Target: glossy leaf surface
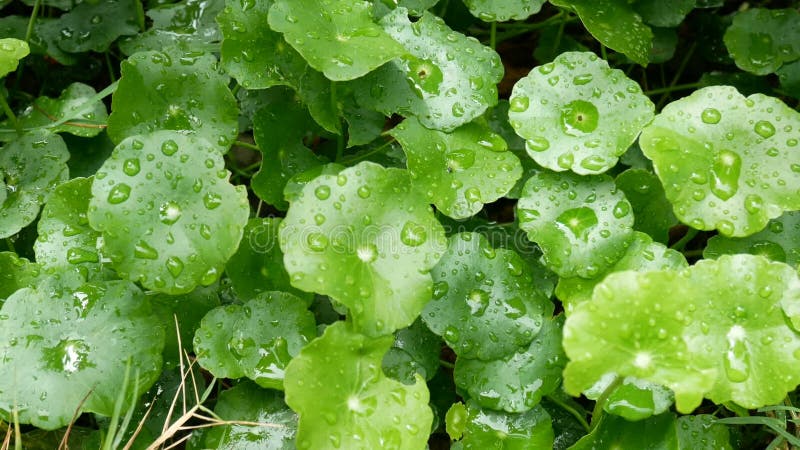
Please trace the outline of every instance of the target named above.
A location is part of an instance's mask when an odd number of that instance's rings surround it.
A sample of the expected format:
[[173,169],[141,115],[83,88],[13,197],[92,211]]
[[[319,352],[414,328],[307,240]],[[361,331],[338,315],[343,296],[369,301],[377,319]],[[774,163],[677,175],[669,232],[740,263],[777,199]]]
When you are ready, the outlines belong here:
[[467,417],[462,440],[453,447],[465,450],[480,450],[494,448],[506,449],[521,448],[539,449],[552,448],[554,437],[549,415],[542,407],[536,407],[523,413],[512,414],[483,409],[473,402],[466,402]]
[[624,449],[680,450],[676,429],[676,419],[674,414],[667,413],[639,422],[630,422],[622,418],[612,415],[606,415],[595,429],[570,448],[572,450]]
[[89,51],[104,52],[108,50],[112,42],[121,36],[135,34],[140,31],[137,22],[137,3],[133,0],[100,0],[82,2],[60,17],[44,26],[42,33],[57,36],[56,44],[63,50],[72,53],[76,53]]
[[650,235],[656,242],[667,244],[669,239],[669,230],[679,222],[673,213],[671,203],[667,200],[664,189],[657,176],[650,171],[643,169],[629,169],[619,174],[615,179],[615,183],[631,204],[634,217],[634,230]]
[[538,13],[546,0],[465,0],[465,4],[473,15],[487,22],[503,22],[511,20],[524,20],[534,14]]
[[752,8],[737,13],[733,18],[733,22],[726,32],[724,38],[725,45],[739,68],[758,75],[766,75],[774,72],[784,64],[800,58],[800,29],[797,25],[800,21],[800,12],[795,9],[778,9]]
[[710,238],[702,255],[707,258],[718,258],[720,255],[746,253],[763,256],[775,261],[784,262],[796,268],[800,263],[800,212],[792,211],[770,221],[765,229],[752,235],[742,238],[728,238],[718,235]]
[[19,61],[30,53],[30,49],[27,43],[22,40],[14,38],[4,38],[0,40],[0,78],[4,78],[7,74],[16,70]]

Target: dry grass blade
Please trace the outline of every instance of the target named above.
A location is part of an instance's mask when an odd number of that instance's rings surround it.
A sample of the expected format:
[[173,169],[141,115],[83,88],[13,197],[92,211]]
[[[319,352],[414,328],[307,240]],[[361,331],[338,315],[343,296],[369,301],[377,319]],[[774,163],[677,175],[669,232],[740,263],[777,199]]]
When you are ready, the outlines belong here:
[[59,444],[58,450],[69,450],[69,445],[68,443],[72,428],[75,422],[81,413],[81,409],[93,392],[93,388],[92,387],[82,399],[78,406],[76,407],[75,411]]

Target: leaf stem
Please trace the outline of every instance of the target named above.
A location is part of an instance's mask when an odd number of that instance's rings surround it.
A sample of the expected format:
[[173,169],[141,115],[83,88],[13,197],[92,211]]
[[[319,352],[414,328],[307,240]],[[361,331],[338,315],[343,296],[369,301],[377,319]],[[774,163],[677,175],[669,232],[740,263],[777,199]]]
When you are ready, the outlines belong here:
[[33,28],[38,15],[39,10],[41,5],[41,0],[35,0],[34,2],[33,9],[30,16],[26,30],[25,39],[26,42],[29,43],[33,32]]
[[600,47],[601,57],[602,59],[607,61],[608,60],[607,49],[605,45],[601,44]]
[[697,82],[695,83],[690,83],[675,85],[668,86],[644,91],[643,93],[646,95],[652,95],[670,93],[676,91],[682,90],[686,90],[698,88],[703,86],[703,83]]
[[15,247],[13,243],[13,240],[9,237],[5,239],[5,242],[10,252],[16,253]]
[[135,0],[136,13],[137,23],[139,27],[141,32],[145,32],[146,30],[144,7],[141,0]]
[[583,414],[571,406],[552,395],[549,395],[545,397],[553,403],[554,403],[574,417],[586,431],[587,433],[591,431],[591,428],[589,424],[586,420]]
[[104,52],[104,57],[106,65],[108,70],[109,76],[109,78],[112,83],[118,81],[114,72],[114,68],[111,62],[109,51],[105,51],[107,52]]
[[337,162],[344,165],[347,165],[359,162],[368,158],[368,157],[380,152],[381,151],[396,141],[392,138],[391,140],[366,152],[359,154],[352,155],[347,158],[343,158]]
[[670,248],[677,251],[682,251],[685,247],[699,232],[699,230],[693,228],[689,228],[684,236],[679,240],[673,244]]
[[[691,58],[697,46],[697,42],[695,40],[691,45],[687,51],[678,69],[670,83],[669,87],[675,87],[683,74],[689,61]],[[669,97],[670,91],[664,93],[656,106],[656,110],[660,110]]]
[[249,149],[252,150],[261,152],[260,148],[257,146],[244,141],[236,140],[233,145],[236,146]]
[[622,382],[623,378],[619,376],[615,376],[614,380],[610,383],[597,399],[592,413],[590,431],[595,429],[599,423],[604,413],[604,407],[610,396]]
[[18,134],[22,134],[22,130],[19,122],[16,116],[8,103],[6,98],[4,94],[0,91],[0,106],[4,112],[11,122]]
[[451,362],[440,359],[439,361],[441,366],[450,369],[454,369],[455,367],[456,366],[452,363]]
[[332,108],[336,111],[339,118],[339,123],[340,133],[337,134],[337,146],[335,162],[341,160],[344,152],[345,146],[345,127],[339,111],[337,93],[337,81],[331,81],[331,85],[330,92],[331,90],[330,99]]
[[497,23],[493,21],[492,20],[490,27],[490,46],[494,51],[496,48],[497,40]]

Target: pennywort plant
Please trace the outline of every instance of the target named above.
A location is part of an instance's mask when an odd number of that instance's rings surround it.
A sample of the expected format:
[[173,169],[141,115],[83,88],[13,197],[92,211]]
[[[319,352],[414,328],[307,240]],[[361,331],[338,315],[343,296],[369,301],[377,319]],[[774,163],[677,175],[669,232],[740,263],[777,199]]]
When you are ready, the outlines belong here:
[[788,448],[800,442],[796,393],[800,380],[800,12],[791,1],[655,0],[8,0],[0,2],[0,311],[0,431],[4,448],[376,449],[603,448],[721,449]]

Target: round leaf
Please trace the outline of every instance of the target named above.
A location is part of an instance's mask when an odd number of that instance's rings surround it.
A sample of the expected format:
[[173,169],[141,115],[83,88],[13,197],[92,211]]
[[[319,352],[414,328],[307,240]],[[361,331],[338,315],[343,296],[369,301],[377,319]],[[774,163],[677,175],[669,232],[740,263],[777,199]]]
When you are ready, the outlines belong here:
[[543,396],[552,393],[561,384],[561,373],[567,361],[561,346],[561,330],[563,323],[563,315],[557,318],[544,320],[542,328],[528,347],[509,356],[489,361],[459,357],[456,361],[454,375],[456,385],[470,395],[481,407],[515,413],[529,410],[538,404]]
[[774,72],[787,62],[793,61],[800,58],[800,12],[796,9],[776,9],[752,8],[737,13],[733,18],[733,22],[724,34],[724,42],[730,54],[737,66],[743,70],[759,75],[766,75]]
[[63,50],[70,53],[80,53],[89,51],[104,52],[108,50],[111,43],[121,36],[135,34],[140,31],[137,22],[137,2],[133,0],[99,0],[82,2],[56,20],[45,24],[42,33],[57,37],[56,44]]
[[622,71],[609,68],[608,63],[589,52],[569,52],[559,55],[553,62],[537,67],[515,84],[510,99],[509,122],[520,136],[525,138],[527,152],[538,164],[556,171],[571,170],[580,174],[595,174],[604,172],[615,165],[620,157],[633,143],[643,127],[651,121],[654,115],[654,105],[642,92],[638,84],[626,77]]
[[779,78],[782,89],[795,98],[800,99],[800,60],[785,64],[776,72]]
[[286,41],[300,53],[310,66],[324,73],[329,79],[339,81],[355,79],[362,76],[403,53],[405,49],[372,21],[371,3],[365,1],[337,0],[276,0],[269,11],[269,26],[275,31],[283,33]]
[[[670,390],[660,385],[631,377],[625,377],[616,387],[606,394],[605,401],[602,408],[607,412],[622,417],[629,421],[638,421],[667,411],[673,405],[673,395]],[[617,378],[615,374],[608,373],[583,394],[588,398],[597,401]]]
[[669,230],[678,222],[672,210],[672,206],[667,199],[663,188],[657,176],[648,170],[640,169],[629,169],[616,176],[615,183],[631,204],[634,216],[634,229],[647,234],[654,240],[663,244],[667,244],[669,239]]
[[419,374],[423,379],[428,380],[433,378],[440,366],[439,356],[441,351],[441,340],[433,333],[427,327],[419,318],[409,327],[399,330],[395,334],[395,340],[392,346],[383,358],[382,366],[385,374],[405,384],[415,384],[415,374]]
[[696,415],[688,415],[679,417],[677,429],[678,433],[678,437],[681,449],[706,450],[731,450],[729,428],[723,424],[716,422],[716,417],[705,414],[700,414]]
[[4,78],[7,74],[16,70],[19,61],[30,53],[30,49],[27,43],[22,40],[14,38],[4,38],[0,40],[0,78]]
[[68,179],[68,169],[66,163],[69,153],[63,140],[57,135],[41,130],[26,134],[4,146],[0,152],[0,187],[5,188],[6,196],[0,207],[0,239],[12,236],[34,221],[38,214],[40,208],[52,191],[59,183]]
[[610,177],[603,175],[583,177],[568,172],[562,173],[540,172],[529,179],[525,185],[517,206],[517,216],[520,228],[527,232],[529,238],[541,246],[543,253],[543,260],[547,267],[562,277],[572,277],[593,278],[612,267],[624,254],[633,236],[632,224],[634,220],[630,204],[616,187]]
[[246,300],[251,299],[262,292],[271,291],[285,291],[304,299],[307,306],[312,298],[310,294],[298,290],[291,286],[289,276],[284,266],[283,255],[278,243],[278,227],[282,219],[278,218],[254,218],[249,220],[244,229],[244,234],[237,251],[229,260],[225,270],[233,288],[239,298]]
[[683,254],[668,248],[662,244],[654,242],[650,236],[640,232],[635,232],[633,238],[626,248],[625,253],[620,259],[605,271],[594,278],[586,279],[578,277],[568,278],[560,278],[555,293],[568,313],[573,310],[575,306],[591,299],[594,287],[604,279],[609,273],[631,270],[642,272],[655,270],[678,269],[686,268],[688,264]]
[[[217,291],[214,287],[201,287],[187,294],[176,295],[156,294],[149,297],[154,312],[161,320],[166,333],[164,349],[165,370],[179,367],[184,355],[184,350],[192,351],[191,344],[196,331],[206,313],[221,304]],[[197,388],[202,392],[202,387]]]
[[703,252],[704,258],[718,258],[720,255],[746,253],[763,256],[775,261],[784,262],[797,268],[800,263],[800,211],[792,211],[770,221],[765,229],[755,234],[742,238],[727,238],[719,235],[711,237],[707,242],[706,247]]
[[90,225],[103,235],[103,251],[119,274],[150,289],[171,294],[191,292],[198,284],[209,285],[218,278],[226,262],[238,247],[249,213],[249,208],[244,187],[230,185],[223,158],[218,149],[202,139],[171,131],[159,131],[152,134],[127,138],[117,146],[111,156],[98,171],[93,182],[88,215]]
[[[668,2],[664,2],[659,0],[636,0],[633,5],[634,10],[640,15],[645,22],[656,27],[677,27],[682,23],[686,16],[696,6],[697,0],[676,0]],[[656,34],[658,30],[653,30]]]
[[652,46],[653,35],[651,29],[642,22],[641,16],[634,11],[630,1],[626,0],[550,0],[555,6],[570,7],[575,10],[586,29],[599,41],[604,45],[625,55],[632,60],[644,66],[648,63],[650,50]]
[[233,424],[214,426],[206,433],[203,448],[218,450],[291,450],[295,448],[294,440],[297,429],[297,416],[284,402],[279,392],[262,389],[250,382],[243,382],[222,392],[219,396],[214,411],[224,421],[259,423],[263,426]]
[[492,248],[485,237],[476,233],[459,233],[450,237],[448,249],[432,271],[434,283],[433,300],[426,305],[422,315],[423,320],[433,332],[443,337],[449,346],[461,357],[488,360],[504,357],[511,354],[530,343],[541,328],[544,312],[549,302],[534,286],[533,280],[524,262],[513,250]]
[[215,144],[219,152],[225,153],[238,134],[238,111],[235,98],[227,86],[228,80],[215,71],[216,60],[211,54],[185,54],[148,51],[135,54],[121,63],[121,79],[112,99],[112,112],[108,119],[108,135],[116,144],[130,136],[149,133],[158,130],[177,130],[196,134]]
[[401,144],[407,157],[407,166],[414,185],[441,211],[452,218],[461,219],[473,216],[481,210],[484,204],[492,202],[508,193],[522,175],[522,168],[518,158],[507,149],[507,145],[501,136],[480,125],[473,123],[462,126],[449,133],[427,129],[414,119],[408,119],[393,129],[391,133]]
[[12,411],[18,410],[20,423],[29,423],[43,429],[55,429],[69,424],[78,410],[110,416],[114,411],[115,402],[123,389],[127,363],[138,381],[138,392],[144,392],[159,376],[161,369],[161,351],[164,340],[164,332],[141,291],[129,281],[85,284],[71,289],[53,277],[38,287],[21,289],[6,300],[0,311],[0,352],[3,356],[0,372],[0,415],[10,423]]
[[348,307],[356,329],[371,336],[387,334],[411,324],[431,297],[432,281],[429,272],[446,247],[444,232],[422,195],[411,188],[409,175],[404,170],[384,168],[374,163],[363,162],[333,175],[321,175],[306,184],[298,198],[291,205],[281,226],[280,241],[286,267],[294,286],[303,290],[328,295]]
[[484,450],[493,448],[510,449],[546,449],[553,448],[554,436],[550,416],[542,407],[538,406],[523,413],[513,414],[482,409],[472,401],[467,401],[467,421],[460,444],[463,450]]
[[534,14],[538,13],[546,0],[464,0],[465,4],[473,15],[487,22],[503,22],[511,20],[524,20]]
[[408,53],[380,68],[360,81],[356,92],[359,102],[388,114],[397,113],[416,116],[425,127],[449,131],[478,117],[489,107],[497,103],[497,86],[503,75],[503,68],[498,53],[474,40],[452,30],[439,17],[427,12],[418,21],[411,23],[404,8],[399,8],[382,18],[381,23],[390,35],[408,48]]
[[218,378],[238,378],[246,376],[261,386],[274,389],[283,389],[283,377],[285,367],[307,342],[316,337],[316,325],[313,314],[307,310],[304,302],[293,295],[281,292],[265,292],[243,305],[232,304],[216,308],[206,314],[195,334],[194,347],[199,364]]
[[337,322],[326,329],[324,334],[310,343],[290,362],[285,374],[286,403],[299,414],[297,449],[342,448],[384,448],[423,449],[427,441],[433,417],[428,405],[429,395],[425,382],[418,376],[416,383],[409,386],[387,378],[381,370],[381,359],[392,344],[392,336],[369,338],[349,330],[345,323]]
[[742,237],[761,231],[770,219],[777,217],[785,210],[800,210],[800,164],[797,160],[800,124],[800,114],[777,99],[758,94],[745,98],[732,87],[716,86],[698,90],[691,95],[669,104],[642,133],[640,141],[644,154],[653,161],[655,171],[664,186],[668,200],[673,204],[676,216],[684,223],[701,230],[717,229],[724,236]]
[[795,270],[785,264],[770,262],[763,257],[748,255],[723,256],[717,261],[704,260],[683,271],[625,272],[611,274],[595,288],[592,300],[577,306],[568,317],[565,325],[563,345],[570,360],[564,372],[566,391],[578,395],[609,373],[634,377],[666,386],[674,392],[678,412],[688,413],[698,406],[704,396],[717,403],[732,401],[746,408],[754,408],[779,402],[800,383],[800,366],[796,363],[800,352],[800,335],[787,326],[786,315],[795,320],[800,303],[800,281]]
[[613,415],[605,415],[593,431],[571,446],[571,450],[624,449],[642,449],[679,450],[676,423],[676,419],[674,413],[667,413],[638,422],[631,422]]
[[16,253],[10,252],[0,252],[0,305],[2,305],[3,301],[19,289],[26,287],[33,287],[38,283],[38,279],[41,272],[39,263],[32,263],[26,259],[19,257]]
[[[64,132],[83,137],[95,137],[103,131],[108,115],[104,104],[99,99],[93,103],[89,103],[89,100],[95,97],[97,93],[92,87],[85,84],[76,82],[69,85],[57,99],[44,96],[37,99],[17,117],[22,127],[30,129],[47,127],[53,132]],[[49,126],[54,122],[70,117],[71,120],[55,127]],[[0,140],[4,137],[0,135]]]

